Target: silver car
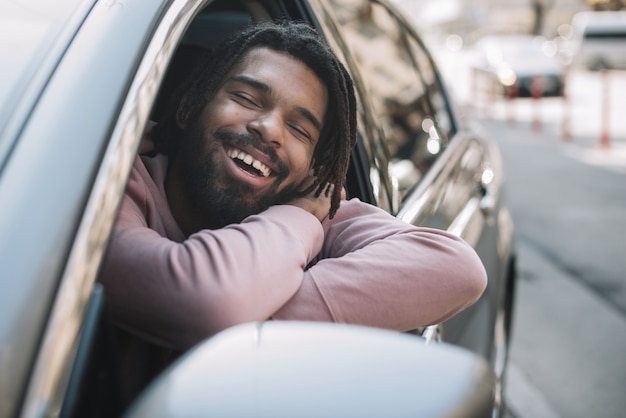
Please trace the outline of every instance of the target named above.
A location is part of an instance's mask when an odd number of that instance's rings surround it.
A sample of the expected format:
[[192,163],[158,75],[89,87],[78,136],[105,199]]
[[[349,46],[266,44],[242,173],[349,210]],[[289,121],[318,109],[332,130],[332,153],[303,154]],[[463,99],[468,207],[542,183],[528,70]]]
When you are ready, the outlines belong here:
[[565,69],[557,57],[557,45],[542,37],[531,35],[490,35],[482,37],[475,43],[474,49],[479,56],[473,67],[475,83],[487,84],[483,89],[494,89],[496,94],[501,94],[510,98],[525,97],[555,97],[563,95],[565,86]]
[[610,70],[626,70],[626,11],[585,11],[576,13],[572,18],[571,25],[572,32],[566,43],[566,47],[564,51],[564,57],[566,62],[576,68],[585,68],[593,71]]
[[[503,174],[498,148],[469,123],[459,119],[438,71],[419,36],[385,0],[96,0],[22,1],[0,0],[0,211],[0,417],[193,416],[360,416],[477,417],[503,413],[502,386],[506,363],[515,284],[515,254],[512,220],[503,199]],[[105,301],[96,276],[145,124],[159,116],[162,103],[179,80],[180,69],[188,68],[192,48],[211,48],[222,36],[256,22],[281,18],[304,20],[318,28],[355,78],[359,107],[359,141],[353,152],[346,188],[349,195],[379,206],[406,222],[448,230],[462,237],[476,249],[488,271],[489,285],[479,302],[446,322],[406,334],[345,325],[292,322],[247,324],[224,331],[191,350],[154,381],[129,409],[121,409],[117,395],[119,376],[114,376],[106,323],[100,314]]]

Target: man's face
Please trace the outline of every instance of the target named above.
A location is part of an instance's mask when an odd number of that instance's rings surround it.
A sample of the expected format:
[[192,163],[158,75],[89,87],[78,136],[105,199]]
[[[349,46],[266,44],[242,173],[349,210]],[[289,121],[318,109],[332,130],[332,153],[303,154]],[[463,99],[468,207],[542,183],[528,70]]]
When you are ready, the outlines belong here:
[[307,178],[313,165],[313,153],[319,138],[327,106],[327,89],[320,79],[304,64],[288,55],[265,48],[250,50],[226,77],[224,82],[196,120],[186,129],[178,159],[188,202],[196,212],[201,211],[214,228],[237,222],[276,203],[283,203],[293,197]]

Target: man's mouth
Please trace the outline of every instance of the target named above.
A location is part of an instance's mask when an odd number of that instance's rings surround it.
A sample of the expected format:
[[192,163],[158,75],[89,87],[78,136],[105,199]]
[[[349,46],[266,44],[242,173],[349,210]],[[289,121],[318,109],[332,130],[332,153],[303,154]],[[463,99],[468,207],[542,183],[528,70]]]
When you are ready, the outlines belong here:
[[230,148],[225,151],[229,157],[234,160],[237,165],[246,171],[254,175],[265,177],[269,177],[272,173],[271,169],[266,165],[262,162],[256,159],[252,156],[238,149]]

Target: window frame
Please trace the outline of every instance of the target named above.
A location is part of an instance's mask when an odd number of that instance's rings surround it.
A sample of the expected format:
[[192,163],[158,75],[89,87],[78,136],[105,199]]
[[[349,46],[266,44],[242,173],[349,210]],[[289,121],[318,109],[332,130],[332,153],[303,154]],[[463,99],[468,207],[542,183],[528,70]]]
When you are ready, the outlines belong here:
[[[188,24],[207,0],[174,0],[147,7],[157,11],[158,19],[149,24],[148,40],[135,51],[139,60],[129,78],[129,83],[115,118],[90,189],[84,209],[79,216],[80,220],[73,238],[37,353],[21,407],[25,416],[46,415],[64,408],[70,376],[75,366],[77,349],[84,335],[93,336],[92,330],[83,329],[85,317],[89,308],[96,277],[139,144],[165,70],[176,46]],[[84,32],[98,31],[115,17],[111,15],[119,5],[105,4],[93,9],[77,38],[85,37]],[[133,13],[120,17],[127,20]],[[139,6],[132,13],[138,12]]]

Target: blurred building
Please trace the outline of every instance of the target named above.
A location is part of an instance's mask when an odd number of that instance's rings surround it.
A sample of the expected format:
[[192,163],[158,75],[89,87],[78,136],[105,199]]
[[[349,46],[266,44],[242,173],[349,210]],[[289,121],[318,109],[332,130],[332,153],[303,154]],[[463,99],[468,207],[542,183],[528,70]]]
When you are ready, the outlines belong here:
[[424,37],[436,40],[451,33],[459,35],[466,44],[473,44],[475,40],[487,34],[510,33],[533,33],[552,38],[557,35],[559,26],[570,22],[573,15],[577,12],[585,10],[592,10],[604,7],[617,7],[614,3],[622,4],[625,0],[437,0],[392,0],[394,4],[406,13]]
[[606,10],[613,11],[626,9],[626,0],[587,0],[588,3],[594,11],[601,11]]

